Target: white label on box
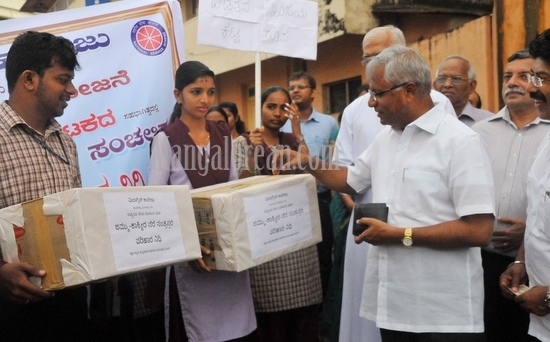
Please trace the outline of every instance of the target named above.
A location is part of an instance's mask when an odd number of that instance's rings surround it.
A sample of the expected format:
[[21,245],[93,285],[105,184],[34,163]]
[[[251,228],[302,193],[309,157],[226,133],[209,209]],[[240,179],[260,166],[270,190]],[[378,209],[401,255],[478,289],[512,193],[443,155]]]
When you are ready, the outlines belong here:
[[116,267],[117,271],[121,271],[178,260],[185,258],[185,251],[174,192],[105,192],[103,196]]
[[312,230],[306,186],[304,183],[263,193],[259,195],[250,196],[243,199],[249,236],[250,238],[251,258],[253,259],[309,239],[312,237]]

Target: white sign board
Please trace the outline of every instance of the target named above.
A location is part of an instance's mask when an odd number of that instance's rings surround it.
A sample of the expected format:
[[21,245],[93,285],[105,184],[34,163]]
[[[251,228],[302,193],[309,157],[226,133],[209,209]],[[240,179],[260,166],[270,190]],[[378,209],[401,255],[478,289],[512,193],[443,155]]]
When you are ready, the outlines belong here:
[[198,44],[213,46],[236,50],[271,53],[285,56],[315,60],[317,55],[318,2],[313,1],[295,0],[204,0],[199,2]]
[[103,193],[104,202],[117,272],[128,270],[150,265],[152,260],[158,263],[167,262],[178,259],[185,258],[185,249],[181,248],[183,240],[178,214],[177,203],[173,192],[122,193],[112,192]]
[[246,217],[250,240],[251,258],[254,259],[302,241],[306,241],[312,237],[312,230],[306,185],[302,183],[297,185],[263,193],[258,195],[247,197],[243,199],[244,205],[246,209]]

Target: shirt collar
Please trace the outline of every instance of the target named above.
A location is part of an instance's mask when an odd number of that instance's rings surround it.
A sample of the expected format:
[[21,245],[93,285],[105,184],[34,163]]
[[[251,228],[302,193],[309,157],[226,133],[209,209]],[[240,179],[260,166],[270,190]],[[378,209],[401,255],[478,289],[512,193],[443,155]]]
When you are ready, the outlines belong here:
[[21,124],[25,124],[26,126],[26,123],[9,105],[7,101],[3,101],[0,105],[0,107],[2,114],[1,118],[5,122],[7,127],[11,130],[14,126]]
[[[504,120],[515,127],[516,127],[514,123],[511,118],[509,110],[505,105],[499,112],[492,117],[489,118],[489,121],[502,120]],[[550,123],[550,120],[542,119],[538,116],[534,119],[534,120],[525,126],[526,127],[530,125],[536,125],[542,123]]]
[[408,125],[409,126],[413,125],[429,133],[434,134],[441,123],[447,115],[446,111],[444,107],[443,103],[438,103],[427,112]]
[[470,102],[468,101],[466,105],[463,109],[459,116],[465,116],[469,117],[475,121],[477,115],[476,115],[475,111],[476,109],[472,106]]
[[312,107],[312,111],[311,114],[306,121],[306,122],[312,120],[318,122],[319,122],[319,118],[317,117],[321,114],[319,113]]
[[[35,130],[27,124],[11,107],[8,103],[8,101],[3,101],[0,105],[0,112],[2,112],[1,119],[5,121],[7,126],[9,130],[18,125],[24,125],[28,127],[33,130]],[[61,126],[55,119],[51,119],[47,127],[46,128],[44,136],[48,137],[51,133],[62,130]]]

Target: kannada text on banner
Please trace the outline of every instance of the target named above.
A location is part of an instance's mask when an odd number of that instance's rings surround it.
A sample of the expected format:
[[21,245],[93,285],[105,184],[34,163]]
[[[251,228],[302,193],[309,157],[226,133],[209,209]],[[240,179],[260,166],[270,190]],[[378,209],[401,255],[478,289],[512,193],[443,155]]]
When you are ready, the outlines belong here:
[[173,97],[174,75],[183,55],[183,27],[179,3],[175,1],[140,0],[116,2],[0,22],[0,54],[0,100],[6,100],[8,96],[5,74],[5,61],[11,42],[19,32],[30,30],[44,31],[67,38],[75,44],[81,69],[76,71],[73,83],[77,89],[63,115],[57,119],[64,129],[77,143],[83,186],[88,187],[137,186],[146,185],[149,162],[149,146],[153,137],[165,124],[175,102]]

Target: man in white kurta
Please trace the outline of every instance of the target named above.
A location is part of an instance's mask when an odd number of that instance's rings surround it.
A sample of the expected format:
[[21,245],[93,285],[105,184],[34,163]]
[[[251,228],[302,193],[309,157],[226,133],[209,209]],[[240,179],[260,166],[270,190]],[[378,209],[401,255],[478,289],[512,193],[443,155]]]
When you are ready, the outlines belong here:
[[[526,271],[529,277],[529,286],[536,289],[541,294],[537,304],[543,310],[538,312],[531,311],[530,319],[529,334],[543,341],[550,341],[550,310],[549,301],[544,299],[549,298],[550,274],[550,160],[550,135],[547,135],[540,147],[529,174],[527,184],[528,212],[524,242],[525,254],[524,259],[527,265]],[[524,305],[529,305],[526,298]],[[534,289],[531,298],[535,297]],[[520,303],[525,299],[521,298]]]
[[[364,276],[366,267],[369,244],[355,245],[353,238],[352,229],[348,228],[345,245],[344,269],[339,341],[343,342],[366,341],[373,342],[380,341],[379,331],[373,322],[359,316]],[[370,146],[376,136],[384,127],[380,122],[375,110],[367,105],[371,95],[367,94],[355,100],[344,109],[340,130],[335,145],[333,163],[344,166],[352,165],[357,157]],[[394,45],[405,46],[405,39],[401,30],[393,26],[389,25],[370,30],[365,36],[363,43],[363,55],[367,57],[379,54],[384,49]],[[430,94],[434,103],[444,103],[447,112],[454,114],[454,109],[447,97],[433,89]],[[372,202],[372,190],[354,196],[356,204]],[[351,217],[349,226],[353,226],[353,217]]]
[[355,166],[330,171],[327,166],[315,167],[317,160],[304,164],[304,157],[294,154],[283,167],[302,166],[334,190],[353,193],[373,189],[373,202],[385,202],[389,208],[388,223],[368,218],[359,219],[359,223],[369,227],[354,240],[371,244],[363,294],[362,315],[375,322],[381,330],[382,341],[406,340],[412,335],[419,334],[420,341],[444,341],[451,333],[456,340],[483,341],[483,291],[480,247],[489,244],[494,217],[492,168],[488,154],[479,136],[446,112],[441,104],[435,105],[430,97],[431,79],[429,67],[418,53],[411,49],[395,46],[383,51],[369,62],[367,69],[370,85],[369,106],[374,107],[382,124],[391,126],[379,133],[373,143],[355,162]]
[[[403,227],[413,227],[413,237],[415,227],[429,226],[480,213],[492,213],[492,175],[488,174],[490,162],[478,136],[446,112],[440,104],[398,132],[390,127],[381,132],[373,144],[356,161],[356,165],[348,169],[347,183],[358,192],[369,187],[373,189],[373,202],[386,202],[389,208],[388,224]],[[361,315],[376,322],[378,327],[392,330],[418,332],[483,332],[483,284],[480,252],[479,248],[440,249],[421,246],[408,248],[397,244],[393,245],[370,246],[363,295]]]

